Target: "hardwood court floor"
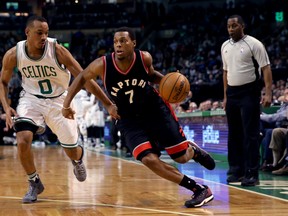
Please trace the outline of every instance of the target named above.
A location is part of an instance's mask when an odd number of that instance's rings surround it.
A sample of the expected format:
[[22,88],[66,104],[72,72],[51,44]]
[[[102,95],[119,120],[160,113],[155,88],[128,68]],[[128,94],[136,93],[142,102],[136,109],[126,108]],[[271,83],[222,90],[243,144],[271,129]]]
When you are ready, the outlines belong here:
[[[188,191],[155,175],[145,167],[132,159],[127,159],[121,155],[120,151],[113,151],[105,149],[94,151],[86,151],[84,158],[88,176],[86,182],[78,182],[73,174],[72,165],[63,151],[59,146],[39,148],[34,148],[36,165],[45,188],[44,192],[38,196],[38,201],[33,204],[22,204],[21,200],[27,189],[27,178],[18,161],[15,146],[0,146],[0,162],[1,166],[0,179],[0,216],[79,216],[112,216],[116,215],[123,216],[135,215],[139,216],[146,215],[153,216],[176,215],[180,216],[187,215],[215,215],[219,216],[238,215],[245,216],[284,215],[288,214],[288,177],[274,177],[269,174],[261,174],[261,186],[246,189],[238,185],[229,186],[225,183],[227,163],[218,158],[216,170],[210,171],[206,170],[199,165],[192,161],[185,165],[177,166],[186,175],[193,176],[201,183],[209,185],[215,197],[212,202],[200,208],[184,208],[183,203],[192,196]],[[164,155],[162,159],[172,163],[170,159]]]

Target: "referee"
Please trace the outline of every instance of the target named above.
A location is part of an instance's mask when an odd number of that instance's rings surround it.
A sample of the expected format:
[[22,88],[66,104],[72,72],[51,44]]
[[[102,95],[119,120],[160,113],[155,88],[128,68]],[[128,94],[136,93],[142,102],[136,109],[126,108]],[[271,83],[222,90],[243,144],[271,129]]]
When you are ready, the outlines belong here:
[[[228,157],[229,169],[227,173],[227,182],[241,182],[241,186],[254,186],[259,184],[259,141],[258,141],[260,130],[259,128],[261,103],[265,107],[269,107],[271,103],[271,95],[272,75],[269,58],[264,46],[260,41],[253,37],[244,34],[244,22],[241,16],[237,15],[233,15],[228,18],[227,23],[227,28],[230,38],[222,44],[221,52],[223,67],[224,98],[223,103],[227,118],[228,128]],[[265,95],[261,99],[261,89],[260,80],[262,74],[265,84]]]

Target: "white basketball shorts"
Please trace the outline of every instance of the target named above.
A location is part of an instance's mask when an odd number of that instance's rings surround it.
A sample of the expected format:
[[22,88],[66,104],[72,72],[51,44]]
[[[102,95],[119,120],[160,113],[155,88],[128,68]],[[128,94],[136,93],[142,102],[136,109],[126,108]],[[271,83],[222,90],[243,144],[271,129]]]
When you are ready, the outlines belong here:
[[[61,112],[63,105],[64,100],[68,92],[64,92],[60,97],[50,99],[48,98],[45,99],[39,98],[24,91],[22,91],[20,96],[19,103],[17,107],[17,112],[20,118],[25,121],[25,118],[29,122],[35,124],[39,127],[36,133],[43,133],[45,130],[45,123],[51,129],[53,133],[57,135],[59,141],[63,147],[68,148],[73,148],[77,146],[78,134],[77,124],[75,118],[74,120],[68,119],[63,116]],[[17,117],[16,120],[17,123]]]

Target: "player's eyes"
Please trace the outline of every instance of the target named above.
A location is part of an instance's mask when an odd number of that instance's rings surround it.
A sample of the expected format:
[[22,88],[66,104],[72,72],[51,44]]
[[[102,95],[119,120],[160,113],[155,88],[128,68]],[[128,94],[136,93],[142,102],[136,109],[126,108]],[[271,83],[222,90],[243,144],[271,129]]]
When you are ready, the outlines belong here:
[[114,44],[117,44],[119,42],[121,44],[126,43],[128,41],[124,39],[122,40],[114,41]]

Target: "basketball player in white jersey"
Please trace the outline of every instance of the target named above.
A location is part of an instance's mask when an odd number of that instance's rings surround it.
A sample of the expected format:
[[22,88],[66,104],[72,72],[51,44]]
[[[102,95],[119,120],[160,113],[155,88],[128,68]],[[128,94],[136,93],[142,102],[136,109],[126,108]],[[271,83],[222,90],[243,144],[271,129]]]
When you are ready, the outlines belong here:
[[[49,127],[57,136],[60,143],[68,157],[72,160],[74,174],[79,181],[84,181],[86,178],[86,170],[82,160],[83,154],[83,148],[77,144],[78,136],[76,120],[67,119],[62,116],[61,111],[66,93],[71,77],[70,72],[76,77],[83,70],[79,64],[67,49],[57,43],[55,39],[48,38],[49,27],[45,18],[37,16],[33,16],[28,19],[25,31],[28,40],[18,42],[16,46],[8,50],[3,57],[0,85],[0,96],[3,107],[6,113],[6,124],[9,128],[13,127],[16,131],[18,153],[20,161],[24,169],[28,176],[29,185],[29,189],[23,198],[23,203],[31,203],[37,201],[37,195],[43,192],[44,188],[36,169],[31,148],[34,133],[44,133],[45,122]],[[20,96],[17,112],[9,105],[7,94],[8,90],[8,84],[12,76],[14,67],[17,67],[22,77],[22,84],[23,90]],[[101,89],[92,79],[85,87],[102,101],[105,107],[112,117],[118,118],[117,108],[107,97]]]

